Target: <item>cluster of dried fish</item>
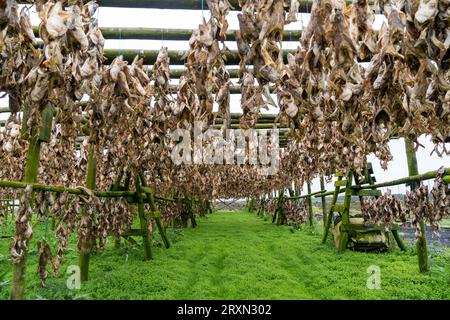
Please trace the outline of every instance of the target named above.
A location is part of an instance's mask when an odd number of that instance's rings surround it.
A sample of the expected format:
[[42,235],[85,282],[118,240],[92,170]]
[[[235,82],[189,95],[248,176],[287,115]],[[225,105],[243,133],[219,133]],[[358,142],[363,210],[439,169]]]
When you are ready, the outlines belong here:
[[[203,23],[193,33],[189,41],[190,50],[187,52],[186,73],[181,77],[177,95],[177,103],[174,112],[177,120],[183,128],[190,129],[195,121],[201,122],[204,130],[213,121],[213,105],[215,100],[219,105],[219,113],[226,118],[229,118],[229,93],[230,77],[225,67],[224,56],[227,49],[224,43],[228,26],[226,17],[231,7],[227,0],[207,0],[208,5],[211,9],[211,17],[209,21],[203,20]],[[213,94],[214,91],[218,92],[215,98]]]
[[[373,14],[367,1],[356,0],[349,6],[338,0],[317,0],[313,5],[309,24],[303,32],[300,46],[295,55],[288,55],[288,64],[282,75],[282,81],[275,84],[280,112],[278,119],[294,130],[289,150],[295,154],[288,155],[289,161],[296,161],[301,169],[296,176],[309,181],[320,173],[327,176],[332,175],[337,170],[346,172],[353,168],[359,171],[364,167],[366,154],[373,153],[381,160],[382,168],[387,168],[387,164],[392,158],[388,145],[389,139],[394,136],[401,136],[416,140],[420,134],[431,134],[436,145],[436,151],[440,154],[447,152],[444,143],[448,138],[449,111],[448,102],[449,75],[448,60],[445,54],[448,50],[448,23],[448,4],[441,1],[420,1],[417,6],[407,1],[398,1],[384,8],[387,18],[378,35],[372,30]],[[363,67],[357,60],[371,57],[368,67]]]
[[448,22],[450,18],[450,2],[440,0],[427,0],[415,1],[410,0],[406,1],[397,1],[396,5],[404,14],[404,24],[406,24],[406,32],[401,46],[404,63],[408,66],[410,83],[405,83],[405,97],[403,101],[403,108],[408,112],[408,119],[404,134],[414,139],[423,133],[430,133],[436,146],[435,151],[439,154],[450,154],[450,150],[445,149],[445,143],[450,141],[449,129],[450,117],[450,60],[448,55],[450,44],[450,26]]
[[363,200],[361,208],[365,221],[370,223],[383,224],[388,228],[396,221],[400,221],[404,224],[411,221],[416,230],[415,235],[418,239],[422,234],[420,222],[425,220],[429,221],[434,233],[437,235],[440,227],[439,223],[442,219],[450,214],[450,189],[442,180],[444,170],[443,166],[437,174],[434,185],[430,193],[432,200],[430,199],[428,186],[422,185],[412,191],[406,192],[404,209],[399,198],[392,195],[389,189],[384,195],[374,200],[371,198]]
[[42,240],[37,242],[37,247],[39,256],[38,267],[38,275],[40,279],[41,283],[41,287],[46,287],[46,281],[48,277],[48,273],[47,266],[48,263],[51,263],[52,259],[52,255],[50,246],[49,245],[45,240]]
[[407,191],[405,201],[405,205],[406,209],[410,214],[412,218],[412,223],[416,230],[415,234],[417,238],[421,236],[422,232],[421,229],[420,222],[426,220],[430,223],[433,233],[438,234],[440,227],[440,222],[442,219],[450,214],[450,192],[448,186],[442,182],[442,168],[437,176],[433,187],[431,191],[431,198],[430,200],[428,186],[423,185],[412,191]]
[[29,129],[34,128],[40,124],[40,113],[49,102],[56,106],[56,121],[61,127],[61,138],[74,140],[77,136],[81,125],[81,108],[79,104],[84,94],[90,94],[94,83],[98,82],[99,69],[103,59],[103,49],[104,41],[93,16],[98,6],[93,2],[84,4],[80,1],[39,1],[35,3],[41,22],[39,26],[39,36],[42,40],[41,58],[38,65],[32,68],[26,77],[29,88],[29,100],[26,104],[27,112],[27,124]]
[[433,205],[434,207],[436,220],[439,221],[444,217],[450,215],[450,186],[444,183],[442,178],[444,173],[444,169],[443,167],[438,170],[438,174],[436,176],[433,187],[431,191],[431,195],[433,200]]
[[20,111],[22,104],[22,100],[34,85],[33,79],[30,79],[30,71],[37,66],[42,58],[42,51],[36,48],[38,43],[33,32],[28,12],[29,8],[24,7],[19,11],[19,6],[15,0],[9,0],[0,2],[0,28],[1,32],[0,39],[0,60],[2,67],[2,72],[0,75],[0,90],[5,92],[9,95],[11,112],[13,117]]
[[412,191],[407,191],[405,198],[405,208],[410,215],[412,220],[412,224],[416,229],[415,233],[416,239],[422,237],[421,222],[428,218],[432,225],[433,231],[435,232],[439,229],[439,225],[435,223],[435,219],[433,219],[434,213],[434,209],[432,204],[429,200],[428,193],[428,186],[422,185]]
[[386,193],[380,197],[376,199],[370,198],[363,199],[361,206],[361,210],[363,215],[364,221],[371,223],[382,224],[388,231],[392,225],[396,221],[400,221],[405,224],[407,221],[407,213],[402,207],[400,199],[392,195],[391,191],[389,188]]
[[151,121],[148,123],[152,125],[151,134],[152,139],[150,144],[144,148],[149,149],[149,156],[154,156],[147,158],[147,163],[145,164],[146,180],[152,182],[153,186],[160,192],[166,193],[170,186],[171,169],[173,171],[173,165],[170,156],[173,147],[170,133],[178,127],[177,120],[173,113],[175,106],[175,102],[170,90],[170,59],[168,55],[168,49],[164,46],[160,51],[153,67],[151,80],[154,82],[153,99],[150,103],[151,113]]
[[[16,175],[22,172],[27,142],[20,140],[19,132],[24,137],[35,135],[41,125],[41,113],[50,102],[54,107],[55,123],[49,144],[42,144],[41,169],[39,179],[42,183],[69,185],[78,183],[73,167],[77,165],[76,139],[81,133],[83,117],[80,102],[84,94],[92,95],[100,76],[99,70],[103,60],[103,51],[104,41],[96,20],[93,16],[98,6],[92,1],[83,5],[82,1],[34,1],[41,20],[39,27],[39,36],[42,40],[38,47],[25,5],[19,15],[17,2],[13,0],[4,2],[5,7],[0,6],[1,25],[2,29],[1,56],[2,62],[1,89],[9,93],[11,116],[9,120],[10,126],[18,127],[11,131],[6,129],[3,135],[13,134],[12,139],[3,139],[5,154],[1,155],[6,162],[1,177],[5,179],[20,180]],[[63,172],[56,174],[52,168],[58,168]],[[19,116],[18,111],[23,111],[23,117]],[[22,146],[20,154],[18,146]],[[17,124],[22,122],[22,128]]]
[[[152,90],[147,70],[141,57],[137,56],[130,66],[118,56],[103,72],[100,94],[90,104],[90,131],[89,143],[95,146],[101,177],[101,188],[109,188],[114,182],[120,172],[126,172],[135,176],[152,153],[147,147],[152,140],[152,111],[149,107]],[[103,150],[107,150],[106,154]]]
[[[120,236],[128,227],[131,223],[134,215],[126,200],[122,199],[109,199],[102,201],[91,194],[89,197],[69,195],[67,192],[63,193],[50,193],[41,191],[36,193],[34,200],[33,207],[40,217],[51,218],[55,221],[56,229],[56,236],[58,240],[58,246],[56,250],[56,254],[52,258],[51,249],[46,242],[39,244],[39,252],[40,256],[38,270],[43,287],[48,274],[46,268],[47,264],[51,263],[54,274],[58,274],[63,258],[65,252],[67,248],[70,235],[77,230],[78,242],[78,246],[81,253],[85,248],[81,245],[87,241],[94,248],[103,249],[108,236]],[[91,192],[86,189],[89,195]]]
[[120,237],[128,228],[131,225],[136,213],[128,203],[126,199],[113,199],[103,200],[98,209],[98,216],[97,220],[98,222],[94,229],[95,229],[97,233],[95,238],[98,239],[98,246],[100,250],[104,249],[107,242],[107,237],[109,236]]
[[308,213],[307,207],[307,203],[305,199],[296,200],[290,199],[285,199],[282,204],[282,208],[285,221],[283,223],[290,225],[299,225],[303,224],[307,221]]
[[32,224],[32,216],[33,210],[32,206],[33,196],[33,191],[31,186],[28,186],[22,194],[20,200],[20,205],[19,209],[17,213],[16,226],[16,232],[14,236],[14,242],[11,247],[11,254],[12,262],[15,264],[22,262],[24,258],[24,254],[28,249],[28,245],[33,233]]
[[28,143],[20,138],[20,125],[15,121],[10,119],[3,128],[0,128],[0,157],[2,160],[2,164],[0,168],[0,179],[5,180],[21,180],[25,166],[25,156],[28,149]]
[[[283,63],[282,44],[284,28],[285,24],[296,21],[296,15],[299,5],[298,0],[282,1],[258,0],[256,1],[239,1],[242,8],[242,13],[238,14],[240,30],[236,32],[236,40],[241,61],[239,73],[242,90],[241,106],[243,111],[243,115],[240,120],[242,128],[248,128],[254,126],[259,116],[261,108],[265,107],[268,103],[277,106],[270,96],[269,84],[281,82],[284,75],[287,71]],[[291,8],[286,18],[285,10],[286,6]],[[246,66],[251,64],[254,66],[252,70]],[[255,77],[259,85],[255,87]]]
[[277,200],[275,199],[270,199],[265,202],[265,212],[266,212],[272,216],[274,215],[276,210],[277,204]]
[[164,222],[166,224],[170,223],[168,222],[173,222],[181,217],[180,206],[177,202],[171,201],[169,202],[158,202],[157,205],[157,209],[160,213],[161,214],[161,218]]
[[0,178],[10,180],[21,180],[25,161],[25,156],[28,144],[20,138],[21,133],[20,120],[18,113],[21,109],[22,101],[22,97],[26,96],[27,91],[30,85],[27,81],[27,77],[33,67],[37,65],[41,55],[40,51],[35,48],[37,42],[32,29],[28,13],[28,9],[24,7],[19,11],[19,6],[15,0],[9,0],[0,2],[0,60],[2,67],[2,71],[0,74],[0,91],[5,92],[9,97],[9,105],[11,114],[4,128],[0,128],[0,157],[2,160],[2,165],[0,169]]

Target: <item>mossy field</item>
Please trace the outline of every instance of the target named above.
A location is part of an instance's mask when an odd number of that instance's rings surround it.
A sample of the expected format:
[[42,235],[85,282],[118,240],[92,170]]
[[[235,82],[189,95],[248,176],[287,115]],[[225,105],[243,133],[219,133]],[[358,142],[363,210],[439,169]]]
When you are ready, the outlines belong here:
[[[450,299],[450,248],[430,248],[431,271],[425,274],[418,273],[417,258],[412,247],[405,253],[397,249],[384,253],[366,253],[347,251],[341,254],[337,254],[331,240],[321,245],[322,224],[318,223],[313,227],[303,227],[297,230],[287,226],[275,226],[270,220],[245,211],[234,212],[216,212],[198,220],[197,228],[168,230],[172,245],[171,249],[164,249],[158,235],[154,238],[153,261],[143,261],[143,249],[137,237],[138,244],[123,242],[120,248],[114,248],[112,238],[104,252],[92,254],[90,268],[90,281],[82,284],[81,289],[68,289],[66,283],[68,266],[77,264],[76,241],[74,237],[64,259],[59,278],[50,275],[46,288],[41,288],[37,274],[37,256],[36,242],[46,236],[55,251],[56,241],[50,236],[51,232],[42,223],[36,224],[28,261],[26,299],[256,299]],[[10,239],[3,237],[0,241],[0,299],[8,299],[11,275],[8,247]],[[369,289],[367,286],[370,266],[380,267],[381,289]],[[12,235],[13,223],[0,226],[0,236]]]

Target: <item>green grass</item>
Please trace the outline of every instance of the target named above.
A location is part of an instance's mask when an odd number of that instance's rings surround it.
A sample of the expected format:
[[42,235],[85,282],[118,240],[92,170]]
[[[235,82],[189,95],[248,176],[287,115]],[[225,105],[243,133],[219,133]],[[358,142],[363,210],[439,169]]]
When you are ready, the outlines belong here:
[[[169,230],[173,246],[167,250],[160,246],[154,246],[154,261],[143,261],[143,247],[125,244],[118,250],[109,244],[106,252],[92,255],[90,281],[82,286],[81,290],[67,290],[65,271],[69,265],[78,263],[73,238],[62,269],[60,278],[49,278],[47,289],[39,288],[36,273],[37,256],[34,242],[43,235],[42,226],[37,226],[28,265],[26,297],[30,299],[224,299],[450,299],[450,251],[444,249],[441,253],[431,253],[431,272],[423,274],[418,273],[417,260],[412,249],[405,253],[396,250],[384,254],[348,252],[341,254],[336,253],[331,241],[324,245],[320,244],[321,226],[317,225],[313,228],[305,227],[301,230],[294,230],[286,226],[274,226],[271,221],[246,212],[220,212],[198,220],[197,229]],[[0,240],[0,299],[7,299],[11,276],[8,258],[8,241]],[[367,268],[374,264],[381,268],[381,290],[369,290],[366,285],[368,276]],[[4,269],[7,273],[2,277]]]

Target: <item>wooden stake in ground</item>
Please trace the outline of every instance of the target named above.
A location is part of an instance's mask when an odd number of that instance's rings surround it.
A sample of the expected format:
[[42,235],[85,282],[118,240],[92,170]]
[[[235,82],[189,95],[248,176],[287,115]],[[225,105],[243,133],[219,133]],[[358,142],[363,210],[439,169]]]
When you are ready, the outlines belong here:
[[343,207],[344,209],[342,213],[341,228],[342,231],[340,235],[338,248],[338,252],[344,252],[347,246],[349,235],[347,230],[344,230],[344,227],[347,227],[350,223],[350,207],[351,203],[352,191],[353,172],[351,171],[347,176],[345,187],[345,194]]
[[149,229],[148,220],[145,214],[144,209],[144,203],[143,194],[141,189],[142,185],[139,176],[135,176],[135,183],[138,201],[138,213],[140,222],[140,226],[142,231],[142,235],[145,254],[145,260],[149,260],[152,259],[152,247],[151,249],[152,241],[152,234]]
[[[429,271],[428,251],[426,239],[426,227],[425,222],[423,219],[419,221],[421,230],[421,234],[420,238],[416,242],[416,247],[418,258],[419,268],[420,272],[425,272]],[[411,140],[405,139],[405,147],[408,164],[408,171],[410,176],[415,176],[419,174],[418,169],[418,165],[415,151],[413,142]],[[418,186],[418,182],[411,182],[410,185],[411,190],[415,190]]]
[[309,222],[310,226],[313,226],[313,209],[312,205],[311,188],[311,184],[309,183],[307,183],[307,194],[308,194],[307,198],[308,210]]
[[[327,217],[326,201],[326,197],[322,195],[321,198],[322,207],[323,219],[323,223],[324,229],[325,229]],[[320,178],[320,187],[322,192],[326,191],[325,190],[325,183],[324,178],[322,175]]]
[[[27,159],[23,181],[26,183],[34,183],[37,181],[40,157],[41,143],[43,140],[40,138],[47,138],[39,131],[44,131],[48,132],[48,127],[52,127],[52,117],[42,117],[42,129],[34,128],[31,131],[31,135],[29,138],[29,145]],[[23,300],[24,296],[25,280],[27,256],[28,254],[27,250],[25,249],[21,260],[17,263],[13,263],[13,277],[10,298],[12,300]],[[53,108],[51,104],[48,104],[42,113],[43,115],[47,113],[52,112]]]
[[[93,245],[91,239],[87,238],[82,241],[81,245],[81,249],[79,254],[80,280],[83,282],[88,281],[89,276],[89,272],[90,254]],[[89,146],[88,155],[87,170],[86,187],[91,190],[95,190],[96,186],[96,164],[95,149],[94,145],[90,144]],[[87,216],[87,211],[85,207],[81,213]]]
[[[335,183],[335,188],[330,206],[328,210],[327,219],[325,223],[325,228],[322,240],[322,243],[325,243],[328,236],[328,234],[330,227],[332,223],[333,215],[333,208],[337,201],[340,191],[340,187],[338,183]],[[343,176],[341,173],[337,173],[338,178],[337,182],[339,182],[342,180]]]
[[[155,191],[152,187],[149,194],[148,192],[147,195],[147,199],[150,205],[151,214],[151,218],[155,220],[158,230],[161,236],[162,240],[164,244],[167,249],[170,248],[170,242],[167,236],[165,228],[161,220],[161,215],[159,211],[157,210],[155,202]],[[148,187],[145,177],[143,173],[140,173],[139,175],[143,187]]]

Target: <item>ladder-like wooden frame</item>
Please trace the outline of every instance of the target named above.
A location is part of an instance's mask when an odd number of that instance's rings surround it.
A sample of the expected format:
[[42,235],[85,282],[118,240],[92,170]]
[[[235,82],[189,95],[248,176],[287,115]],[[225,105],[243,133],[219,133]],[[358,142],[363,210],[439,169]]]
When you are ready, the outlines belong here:
[[[375,183],[376,179],[372,176],[373,172],[372,166],[369,162],[364,171],[364,179],[360,181],[357,174],[353,171],[348,173],[345,180],[343,179],[344,175],[338,172],[335,176],[339,177],[335,183],[335,188],[330,206],[328,211],[322,243],[326,242],[328,235],[335,213],[341,214],[342,218],[341,233],[337,247],[337,252],[343,252],[346,250],[349,238],[349,231],[359,231],[380,230],[384,230],[384,226],[378,226],[358,225],[350,223],[350,208],[352,196],[358,196],[361,202],[363,201],[363,197],[372,196],[377,198],[382,195],[381,191],[375,188],[370,190],[359,190],[352,186],[353,180],[357,186],[366,183],[371,185]],[[398,232],[398,224],[393,224],[390,229],[397,244],[402,251],[407,250]],[[338,197],[341,192],[341,188],[345,188],[344,199],[343,204],[337,204]]]

